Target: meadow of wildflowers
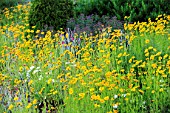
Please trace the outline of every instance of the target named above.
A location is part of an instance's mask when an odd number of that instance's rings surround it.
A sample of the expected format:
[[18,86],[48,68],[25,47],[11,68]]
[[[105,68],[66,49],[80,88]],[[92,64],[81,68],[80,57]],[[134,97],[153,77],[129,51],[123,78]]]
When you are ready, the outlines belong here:
[[[155,22],[152,22],[149,18],[147,22],[137,22],[130,24],[124,24],[124,32],[118,29],[112,30],[112,26],[101,29],[103,30],[95,35],[89,35],[85,32],[78,34],[71,35],[67,32],[65,36],[63,31],[57,31],[54,35],[53,31],[41,32],[41,30],[36,31],[37,35],[34,37],[28,34],[34,32],[35,25],[30,30],[28,23],[28,16],[30,7],[30,3],[23,5],[19,5],[10,10],[5,8],[0,16],[0,91],[0,112],[5,113],[35,113],[39,112],[70,113],[143,113],[166,113],[170,112],[170,98],[169,94],[170,90],[170,26],[170,15],[159,15]],[[38,33],[44,35],[44,37],[39,37]]]

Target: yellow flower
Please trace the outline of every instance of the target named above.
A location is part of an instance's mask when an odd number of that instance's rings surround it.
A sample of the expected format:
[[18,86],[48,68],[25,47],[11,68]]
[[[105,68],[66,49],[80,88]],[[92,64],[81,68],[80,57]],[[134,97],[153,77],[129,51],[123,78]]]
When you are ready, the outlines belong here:
[[12,110],[14,106],[11,104],[10,105],[8,108],[8,110]]
[[168,54],[165,54],[163,58],[166,59],[168,56]]
[[33,104],[36,104],[37,103],[37,99],[34,99],[33,102]]
[[118,59],[117,64],[119,64],[123,61],[121,60],[119,60]]
[[124,99],[127,101],[130,99],[126,98]]
[[104,87],[100,87],[99,90],[101,93],[104,89]]
[[131,91],[136,91],[136,88],[132,88]]
[[33,105],[30,103],[25,107],[28,109]]
[[149,53],[145,53],[146,58],[148,55],[149,57]]
[[66,67],[67,72],[68,71],[72,69],[68,66],[69,67]]
[[165,90],[162,88],[158,91],[163,92]]
[[110,112],[106,112],[109,113],[114,113],[112,111],[108,111]]
[[150,60],[154,60],[155,56],[153,55],[151,55],[150,58]]
[[118,110],[114,110],[113,113],[118,113]]
[[119,91],[122,92],[125,90],[121,88],[120,87]]
[[153,66],[151,67],[156,68],[157,66],[157,64],[155,63],[151,65]]
[[147,48],[144,52],[144,53],[148,53],[149,52]]
[[106,101],[103,99],[98,100],[102,103],[104,103]]
[[22,103],[21,102],[17,102],[17,107],[18,105],[22,106]]
[[144,91],[139,89],[138,91],[142,94],[144,94]]
[[71,87],[69,90],[69,94],[73,94],[73,89]]
[[119,59],[122,55],[122,53],[119,53],[118,56]]
[[148,49],[150,50],[154,48],[152,47],[151,45]]
[[22,72],[23,71],[23,67],[19,67],[19,71]]
[[18,97],[14,97],[14,99],[16,102],[19,98]]
[[155,90],[152,90],[151,93],[155,93]]
[[161,55],[161,52],[159,52],[154,56],[158,56]]
[[28,84],[30,86],[33,82],[33,80],[30,80]]
[[53,94],[53,95],[57,94],[58,91],[54,91]]
[[147,39],[148,40],[145,40],[146,45],[147,44],[151,41]]
[[100,105],[96,104],[94,104],[95,108],[98,107],[100,107]]
[[90,88],[90,92],[93,92],[95,89],[94,88]]
[[79,93],[80,98],[84,98],[85,94],[86,93]]
[[110,60],[109,59],[105,59],[104,61],[106,64],[110,64]]
[[67,34],[66,32],[66,38],[70,37],[69,36],[68,32]]
[[50,78],[47,83],[50,84],[52,81],[52,79]]
[[107,97],[104,97],[104,100],[109,100],[109,96],[105,96]]

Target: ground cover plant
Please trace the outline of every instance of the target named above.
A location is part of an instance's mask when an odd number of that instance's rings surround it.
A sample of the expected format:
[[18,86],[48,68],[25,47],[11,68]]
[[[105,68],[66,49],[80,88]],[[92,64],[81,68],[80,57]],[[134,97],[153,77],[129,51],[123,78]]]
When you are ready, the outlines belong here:
[[[170,99],[169,95],[170,87],[170,28],[169,24],[170,20],[170,15],[159,15],[155,22],[152,22],[149,18],[147,22],[124,23],[124,33],[117,29],[112,30],[112,26],[104,28],[97,35],[89,35],[85,32],[78,34],[71,35],[62,31],[57,31],[54,35],[50,30],[45,33],[37,29],[35,33],[44,35],[44,38],[36,34],[32,39],[31,35],[24,36],[34,30],[35,26],[29,27],[28,15],[29,16],[30,3],[23,5],[19,5],[10,10],[6,7],[0,17],[0,92],[0,112],[25,113],[39,112],[80,113],[130,113],[134,113],[138,112],[143,113],[150,113],[154,112],[159,113],[166,113],[170,112]],[[70,39],[70,41],[65,41]]]

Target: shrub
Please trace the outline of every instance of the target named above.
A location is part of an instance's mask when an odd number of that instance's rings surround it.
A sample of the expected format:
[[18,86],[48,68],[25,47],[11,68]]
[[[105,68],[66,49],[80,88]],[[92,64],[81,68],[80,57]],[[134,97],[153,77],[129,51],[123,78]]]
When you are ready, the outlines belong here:
[[111,0],[114,7],[112,8],[114,9],[112,9],[114,13],[118,18],[119,19],[123,20],[125,16],[130,16],[129,21],[133,22],[136,21],[147,21],[148,18],[151,18],[151,20],[154,20],[158,15],[166,13],[164,14],[170,14],[169,7],[168,7],[170,3],[170,1],[166,0]]
[[110,7],[111,3],[109,0],[96,0],[90,1],[82,0],[77,2],[76,1],[75,10],[77,16],[83,13],[83,14],[88,15],[96,14],[100,16],[110,14],[114,11],[110,10],[111,6]]
[[29,23],[30,27],[35,26],[36,26],[34,30],[38,30],[37,29],[41,30],[46,28],[53,27],[55,31],[61,28],[65,28],[66,27],[66,23],[69,18],[73,16],[73,2],[70,0],[34,0],[32,3],[31,10],[29,16]]
[[147,21],[148,18],[151,18],[151,20],[154,20],[158,15],[163,14],[170,14],[170,6],[169,8],[170,1],[168,0],[92,0],[94,1],[84,2],[77,2],[77,4],[75,7],[76,16],[82,13],[86,15],[94,14],[98,14],[99,16],[106,15],[110,16],[116,15],[116,17],[120,20],[124,20],[125,15],[126,16],[130,16],[129,21],[133,22],[136,21]]

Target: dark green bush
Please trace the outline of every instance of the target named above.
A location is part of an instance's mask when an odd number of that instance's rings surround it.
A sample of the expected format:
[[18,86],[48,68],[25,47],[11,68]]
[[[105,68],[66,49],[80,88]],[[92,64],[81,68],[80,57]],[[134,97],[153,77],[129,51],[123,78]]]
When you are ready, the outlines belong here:
[[129,21],[133,22],[136,21],[147,21],[149,17],[150,18],[152,19],[150,20],[154,20],[158,15],[163,14],[170,14],[170,10],[169,6],[170,2],[169,0],[109,0],[112,1],[113,7],[113,9],[111,9],[118,18],[119,19],[123,20],[125,16],[130,16]]
[[90,2],[77,2],[75,9],[76,15],[78,15],[82,13],[86,15],[96,14],[100,16],[105,15],[109,15],[110,17],[116,15],[119,20],[124,20],[125,15],[126,16],[130,16],[129,21],[133,22],[136,21],[147,21],[149,17],[152,20],[154,20],[158,15],[163,14],[170,14],[170,10],[169,3],[170,5],[170,0],[94,0]]
[[95,0],[89,1],[83,0],[81,1],[76,2],[75,7],[76,16],[81,15],[79,14],[89,15],[96,14],[100,16],[106,15],[108,14],[112,14],[110,13],[114,11],[110,10],[111,6],[110,7],[111,3],[109,0]]
[[40,30],[47,28],[48,29],[47,27],[51,27],[55,29],[53,30],[57,30],[61,28],[65,28],[67,20],[71,17],[73,17],[73,2],[70,0],[33,0],[29,16],[29,24],[31,29],[31,26],[36,26],[35,29],[35,30],[39,29]]

